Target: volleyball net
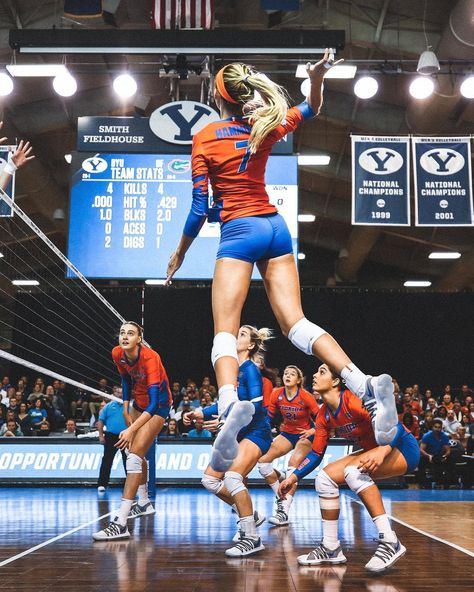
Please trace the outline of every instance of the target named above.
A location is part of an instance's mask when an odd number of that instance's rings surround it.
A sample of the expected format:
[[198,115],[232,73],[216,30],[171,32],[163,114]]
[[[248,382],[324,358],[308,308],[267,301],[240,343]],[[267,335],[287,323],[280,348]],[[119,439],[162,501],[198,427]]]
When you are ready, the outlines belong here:
[[0,197],[11,209],[13,216],[0,217],[0,357],[8,363],[24,367],[23,374],[26,369],[43,374],[110,399],[121,400],[93,387],[103,377],[111,384],[118,383],[118,375],[111,358],[111,350],[117,343],[118,327],[126,320],[87,279],[35,223],[1,188]]

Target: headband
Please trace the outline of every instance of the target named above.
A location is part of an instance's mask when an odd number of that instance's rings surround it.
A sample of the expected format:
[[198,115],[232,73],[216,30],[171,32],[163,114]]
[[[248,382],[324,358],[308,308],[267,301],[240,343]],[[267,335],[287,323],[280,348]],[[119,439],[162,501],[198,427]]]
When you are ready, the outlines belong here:
[[223,99],[231,103],[236,104],[240,104],[236,100],[232,98],[228,92],[225,87],[223,75],[225,68],[226,67],[222,67],[215,76],[215,85],[219,93]]

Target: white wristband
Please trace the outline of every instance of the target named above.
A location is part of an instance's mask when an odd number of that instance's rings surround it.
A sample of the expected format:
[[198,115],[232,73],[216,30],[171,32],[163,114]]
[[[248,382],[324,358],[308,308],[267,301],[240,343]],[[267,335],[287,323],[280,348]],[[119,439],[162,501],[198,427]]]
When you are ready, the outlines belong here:
[[4,172],[10,175],[13,175],[17,169],[18,168],[12,160],[9,160],[5,166],[3,170],[3,172]]

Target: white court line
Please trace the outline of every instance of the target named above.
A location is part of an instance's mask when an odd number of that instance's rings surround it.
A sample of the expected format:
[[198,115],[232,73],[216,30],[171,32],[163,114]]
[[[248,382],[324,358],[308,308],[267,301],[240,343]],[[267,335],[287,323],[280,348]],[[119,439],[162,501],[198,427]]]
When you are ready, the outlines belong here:
[[[422,530],[394,517],[388,513],[387,515],[390,519],[402,525],[423,535],[439,542],[447,545],[451,547],[472,557],[474,557],[474,553],[467,549],[436,536],[432,534]],[[347,496],[350,500],[361,505],[365,507],[363,503],[359,500],[355,499],[352,496],[348,495]]]
[[1,562],[0,563],[0,568],[27,555],[32,553],[37,550],[61,539],[98,521],[111,515],[113,513],[109,511],[109,513],[102,515],[93,520],[72,529],[31,548],[24,551]]

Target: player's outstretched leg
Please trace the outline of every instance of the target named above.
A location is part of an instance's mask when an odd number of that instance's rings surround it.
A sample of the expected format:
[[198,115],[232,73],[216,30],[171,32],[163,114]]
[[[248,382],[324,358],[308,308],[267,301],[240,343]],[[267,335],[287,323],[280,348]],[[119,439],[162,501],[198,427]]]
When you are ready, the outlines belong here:
[[237,435],[241,429],[250,423],[255,412],[255,406],[249,401],[238,401],[231,406],[230,410],[224,413],[224,423],[215,441],[211,455],[210,464],[213,470],[219,472],[224,472],[228,470],[237,456],[239,451],[239,446],[237,442]]

